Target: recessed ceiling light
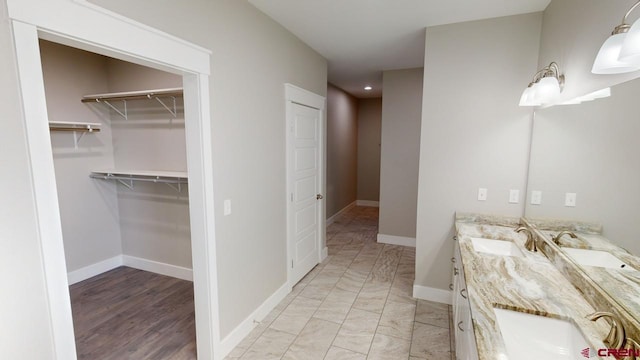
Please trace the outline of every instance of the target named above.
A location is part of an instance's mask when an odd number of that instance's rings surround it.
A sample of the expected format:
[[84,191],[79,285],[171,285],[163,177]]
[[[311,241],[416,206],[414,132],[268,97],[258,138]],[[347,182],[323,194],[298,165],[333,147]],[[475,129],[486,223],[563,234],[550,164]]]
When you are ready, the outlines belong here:
[[366,86],[365,85],[364,90],[368,91],[372,90],[372,87],[370,86]]

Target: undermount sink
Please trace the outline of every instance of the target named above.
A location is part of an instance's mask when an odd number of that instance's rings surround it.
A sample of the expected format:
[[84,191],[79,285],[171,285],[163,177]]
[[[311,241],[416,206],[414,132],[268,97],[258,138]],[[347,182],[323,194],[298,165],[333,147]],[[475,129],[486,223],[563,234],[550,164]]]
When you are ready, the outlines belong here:
[[473,247],[475,251],[497,255],[510,256],[522,257],[523,255],[519,248],[511,241],[497,240],[481,238],[472,238],[471,239]]
[[636,270],[608,252],[597,250],[579,249],[562,247],[563,251],[577,263],[581,265],[600,267],[623,270],[629,270],[631,271]]
[[574,324],[568,321],[509,310],[494,308],[496,319],[504,341],[508,359],[526,360],[553,359],[569,359],[573,360],[583,358],[585,353],[593,353],[583,335]]

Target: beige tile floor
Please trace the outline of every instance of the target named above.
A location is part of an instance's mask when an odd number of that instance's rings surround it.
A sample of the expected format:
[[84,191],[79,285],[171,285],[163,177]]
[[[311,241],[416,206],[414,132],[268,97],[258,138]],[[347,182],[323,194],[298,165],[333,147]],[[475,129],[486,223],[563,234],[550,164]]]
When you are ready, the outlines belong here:
[[411,298],[414,277],[415,249],[401,246],[378,244],[376,240],[378,217],[378,209],[371,207],[356,207],[339,216],[334,223],[327,227],[328,258],[316,267],[295,286],[293,290],[229,355],[226,359],[300,359],[304,360],[323,359],[327,360],[372,359],[413,360],[424,359],[435,360],[452,358],[450,334],[450,306]]

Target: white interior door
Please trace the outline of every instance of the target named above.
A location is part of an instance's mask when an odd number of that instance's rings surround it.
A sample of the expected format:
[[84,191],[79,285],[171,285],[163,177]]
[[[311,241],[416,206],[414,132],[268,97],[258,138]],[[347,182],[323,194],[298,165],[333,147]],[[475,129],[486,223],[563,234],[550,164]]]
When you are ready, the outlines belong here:
[[321,202],[323,198],[321,191],[322,138],[321,134],[322,110],[288,101],[288,170],[289,188],[288,221],[288,240],[290,264],[289,281],[291,285],[295,284],[319,262],[319,246],[321,231]]

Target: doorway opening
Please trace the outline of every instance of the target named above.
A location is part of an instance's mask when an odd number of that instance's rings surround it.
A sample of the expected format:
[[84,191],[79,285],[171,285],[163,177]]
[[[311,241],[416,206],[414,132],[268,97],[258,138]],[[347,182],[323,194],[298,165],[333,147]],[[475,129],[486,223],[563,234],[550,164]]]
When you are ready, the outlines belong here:
[[[57,1],[33,6],[28,2],[8,0],[7,4],[12,26],[31,173],[37,216],[38,234],[42,257],[55,356],[59,359],[76,359],[76,352],[62,231],[47,110],[39,48],[39,38],[50,41],[179,75],[182,79],[184,98],[184,123],[188,177],[189,229],[191,237],[191,255],[193,266],[193,284],[198,358],[220,358],[216,259],[215,222],[213,215],[213,184],[209,103],[209,90],[210,52],[206,50],[111,13],[84,1]],[[83,135],[78,144],[90,139],[90,135]],[[69,17],[84,21],[68,21]],[[54,13],[66,16],[49,16]]]
[[168,358],[176,356],[187,359],[196,357],[191,251],[182,76],[46,41],[39,40],[40,50],[66,262],[78,359],[109,358]]

